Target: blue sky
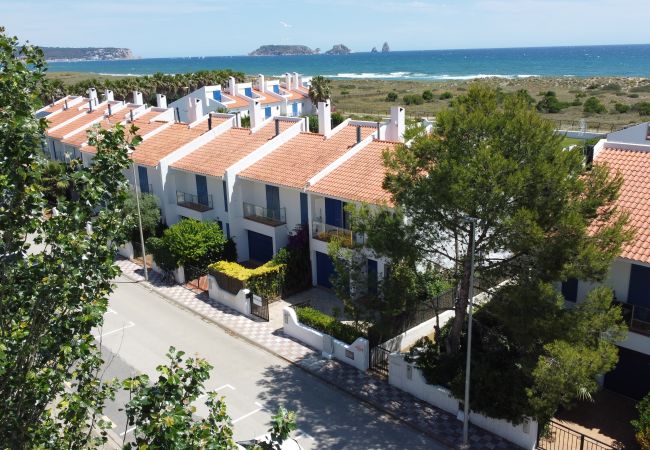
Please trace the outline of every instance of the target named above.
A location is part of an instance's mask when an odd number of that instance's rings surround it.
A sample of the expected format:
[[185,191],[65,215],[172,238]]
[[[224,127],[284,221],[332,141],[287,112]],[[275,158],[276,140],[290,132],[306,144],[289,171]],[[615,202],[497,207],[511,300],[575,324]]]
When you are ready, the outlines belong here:
[[644,0],[321,0],[241,0],[0,0],[0,23],[9,33],[43,46],[111,46],[131,48],[135,55],[143,57],[232,55],[246,54],[260,45],[273,43],[302,44],[325,51],[337,43],[344,43],[354,51],[367,51],[387,40],[394,50],[476,48],[571,45],[649,43],[648,24],[650,1]]

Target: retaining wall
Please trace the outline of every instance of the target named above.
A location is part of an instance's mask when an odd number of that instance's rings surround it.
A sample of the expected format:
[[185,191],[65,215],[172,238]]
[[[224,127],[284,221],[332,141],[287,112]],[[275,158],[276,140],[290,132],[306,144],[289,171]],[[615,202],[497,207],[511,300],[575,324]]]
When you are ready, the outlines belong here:
[[214,276],[208,274],[209,292],[209,296],[210,298],[239,312],[246,315],[250,315],[250,302],[247,297],[250,291],[247,289],[240,290],[237,294],[233,294],[225,290],[220,288]]

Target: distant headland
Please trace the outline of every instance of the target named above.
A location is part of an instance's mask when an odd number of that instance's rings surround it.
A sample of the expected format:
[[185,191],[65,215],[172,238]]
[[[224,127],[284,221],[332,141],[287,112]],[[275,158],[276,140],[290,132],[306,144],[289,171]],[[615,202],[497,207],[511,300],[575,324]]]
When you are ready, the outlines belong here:
[[132,51],[127,48],[103,47],[89,47],[83,48],[61,47],[42,47],[46,61],[90,61],[94,60],[99,61],[134,59]]
[[270,45],[263,45],[248,55],[251,56],[281,56],[304,55],[320,54],[320,49],[311,49],[310,47],[303,45],[278,45],[272,44]]

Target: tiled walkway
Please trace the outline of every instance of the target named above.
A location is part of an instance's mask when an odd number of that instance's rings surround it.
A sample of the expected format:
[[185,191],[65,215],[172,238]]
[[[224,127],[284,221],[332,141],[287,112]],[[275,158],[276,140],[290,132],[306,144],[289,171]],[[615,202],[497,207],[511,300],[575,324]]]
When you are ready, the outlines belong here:
[[[149,271],[149,286],[157,293],[214,322],[226,329],[305,369],[321,379],[391,415],[452,448],[457,447],[461,439],[462,423],[452,415],[417,399],[409,394],[394,387],[384,380],[358,370],[346,364],[322,358],[319,353],[283,333],[282,329],[272,326],[269,322],[257,321],[213,300],[209,299],[207,293],[198,294],[180,285],[168,285],[163,283],[156,272]],[[499,437],[480,428],[472,426],[470,430],[471,449],[511,449],[520,448]],[[116,263],[128,278],[145,283],[141,267],[128,260],[120,259]]]

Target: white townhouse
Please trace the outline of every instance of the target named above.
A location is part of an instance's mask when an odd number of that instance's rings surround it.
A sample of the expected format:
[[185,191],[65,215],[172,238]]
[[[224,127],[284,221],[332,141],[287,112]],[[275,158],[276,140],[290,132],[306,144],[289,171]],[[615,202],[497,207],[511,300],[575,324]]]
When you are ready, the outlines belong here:
[[221,85],[205,86],[173,102],[169,105],[176,110],[177,116],[181,121],[188,121],[191,100],[198,98],[203,102],[205,112],[227,111],[241,117],[248,117],[252,102],[258,102],[262,109],[262,115],[265,119],[281,115],[295,117],[311,113],[312,109],[308,93],[309,80],[296,73],[284,75],[284,83],[279,80],[266,80],[264,76],[260,74],[255,82],[238,83],[234,77],[229,77],[228,86],[223,89]]
[[[636,235],[633,241],[624,247],[620,255],[612,264],[604,284],[612,288],[616,299],[622,305],[624,317],[630,329],[627,339],[619,344],[619,362],[614,370],[605,376],[604,386],[632,398],[639,399],[650,391],[650,122],[637,125],[609,134],[594,147],[593,156],[593,164],[607,164],[611,171],[620,173],[625,178],[617,203],[620,208],[629,214],[631,223],[636,229]],[[562,283],[562,292],[567,302],[581,302],[596,285],[573,279]]]

